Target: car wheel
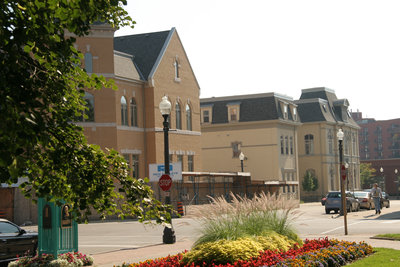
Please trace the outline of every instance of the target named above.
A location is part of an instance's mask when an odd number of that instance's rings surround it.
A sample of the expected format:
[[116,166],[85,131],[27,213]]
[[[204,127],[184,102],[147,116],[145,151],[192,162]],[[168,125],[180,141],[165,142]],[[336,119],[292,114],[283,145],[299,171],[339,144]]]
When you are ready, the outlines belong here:
[[325,209],[326,214],[330,214],[330,209]]
[[335,212],[336,215],[339,211],[338,209],[335,209],[334,213]]
[[388,202],[388,205],[387,203],[386,208],[390,208],[390,202]]

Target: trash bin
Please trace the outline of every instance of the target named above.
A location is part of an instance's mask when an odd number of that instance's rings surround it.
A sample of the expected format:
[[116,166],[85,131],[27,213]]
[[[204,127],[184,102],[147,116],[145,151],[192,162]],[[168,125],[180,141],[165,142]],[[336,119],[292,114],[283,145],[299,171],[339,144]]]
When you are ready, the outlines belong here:
[[57,255],[69,252],[78,252],[78,226],[75,220],[72,220],[69,211],[70,208],[68,204],[63,203],[61,206],[57,206],[54,202],[48,202],[41,198],[38,201],[38,249],[39,255],[46,254],[53,254],[56,259]]

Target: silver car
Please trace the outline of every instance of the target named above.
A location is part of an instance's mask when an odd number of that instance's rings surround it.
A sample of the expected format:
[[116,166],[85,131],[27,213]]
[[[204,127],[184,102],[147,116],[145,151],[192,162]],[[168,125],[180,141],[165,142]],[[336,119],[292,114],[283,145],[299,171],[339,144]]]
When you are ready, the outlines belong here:
[[375,205],[373,200],[371,197],[369,192],[365,191],[355,191],[354,194],[356,198],[357,198],[360,203],[360,207],[363,208],[370,210],[375,208]]
[[[338,213],[341,208],[341,192],[339,191],[333,191],[328,193],[325,204],[325,210],[326,214],[329,214],[332,210],[336,213]],[[346,192],[346,206],[347,212],[356,211],[360,210],[360,204],[358,201],[351,192]]]

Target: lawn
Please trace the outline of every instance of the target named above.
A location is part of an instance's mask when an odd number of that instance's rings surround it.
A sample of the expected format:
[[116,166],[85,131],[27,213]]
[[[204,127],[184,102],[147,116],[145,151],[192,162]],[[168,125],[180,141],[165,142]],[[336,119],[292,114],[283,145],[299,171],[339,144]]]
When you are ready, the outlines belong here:
[[375,237],[388,238],[395,240],[396,240],[400,241],[400,234],[396,233],[398,234],[380,234],[375,236]]
[[400,250],[391,249],[385,248],[374,248],[375,253],[368,256],[351,264],[347,265],[350,266],[354,267],[375,266],[373,267],[380,266],[385,266],[391,267],[391,266],[395,267],[400,266]]

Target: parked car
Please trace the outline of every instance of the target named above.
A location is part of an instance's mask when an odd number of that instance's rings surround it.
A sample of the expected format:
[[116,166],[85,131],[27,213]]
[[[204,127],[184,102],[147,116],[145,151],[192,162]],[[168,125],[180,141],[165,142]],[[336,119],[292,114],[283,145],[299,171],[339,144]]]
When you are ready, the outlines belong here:
[[[332,210],[336,213],[338,213],[341,208],[341,192],[339,191],[333,191],[328,193],[327,198],[325,204],[325,210],[326,214],[329,214]],[[356,211],[360,210],[360,205],[359,201],[355,198],[352,192],[346,192],[346,206],[347,212]]]
[[382,207],[390,208],[388,207],[390,207],[390,203],[389,196],[387,193],[383,192],[382,191],[381,206]]
[[38,244],[38,232],[28,232],[21,228],[17,225],[5,219],[0,219],[0,264],[11,261],[16,260],[17,256],[32,255],[32,256],[36,255],[37,248]]
[[360,203],[360,207],[363,208],[370,210],[375,208],[374,202],[370,195],[371,194],[367,191],[355,191],[354,193],[355,197]]

